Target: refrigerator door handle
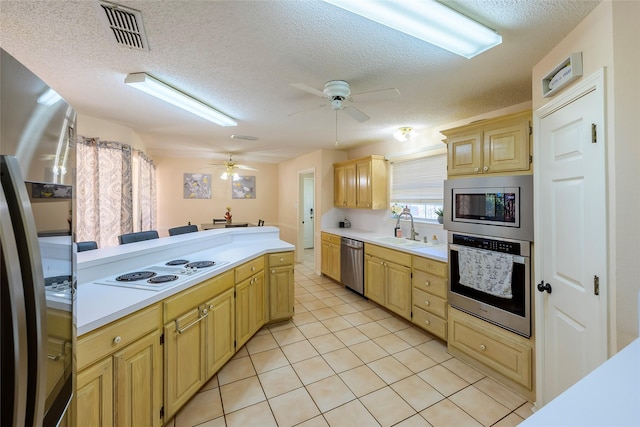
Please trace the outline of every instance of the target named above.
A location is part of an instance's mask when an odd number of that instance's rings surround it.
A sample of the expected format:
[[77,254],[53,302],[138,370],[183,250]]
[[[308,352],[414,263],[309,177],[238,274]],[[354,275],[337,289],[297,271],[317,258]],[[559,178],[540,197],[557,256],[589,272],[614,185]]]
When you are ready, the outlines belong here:
[[[32,426],[39,426],[43,425],[46,394],[46,383],[47,355],[44,341],[47,336],[46,321],[46,300],[44,286],[44,277],[39,244],[32,209],[17,158],[13,156],[0,156],[0,178],[14,235],[22,281],[26,316],[27,351],[25,360],[28,365],[27,388],[27,401],[25,425]],[[26,355],[22,354],[23,362]]]

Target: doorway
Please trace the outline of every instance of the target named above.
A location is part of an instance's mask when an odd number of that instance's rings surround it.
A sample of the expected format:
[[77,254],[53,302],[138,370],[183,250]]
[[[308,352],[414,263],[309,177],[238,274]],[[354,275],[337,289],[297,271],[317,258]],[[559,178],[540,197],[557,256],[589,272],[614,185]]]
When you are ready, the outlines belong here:
[[298,247],[301,247],[303,255],[300,260],[306,265],[315,268],[315,197],[315,170],[299,171],[299,220]]

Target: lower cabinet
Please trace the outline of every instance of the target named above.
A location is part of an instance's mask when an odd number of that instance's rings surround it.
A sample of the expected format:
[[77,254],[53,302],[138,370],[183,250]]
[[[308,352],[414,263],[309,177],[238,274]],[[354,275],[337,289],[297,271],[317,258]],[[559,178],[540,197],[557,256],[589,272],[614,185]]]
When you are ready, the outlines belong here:
[[269,298],[269,321],[272,322],[289,319],[293,317],[294,297],[294,279],[293,252],[285,252],[281,253],[269,254],[267,258],[268,272],[267,276],[268,280]]
[[162,353],[160,339],[160,306],[154,305],[78,338],[77,344],[76,425],[81,426],[160,426],[163,422],[161,414],[162,400]]
[[449,307],[448,344],[448,352],[454,355],[499,379],[515,391],[530,399],[534,399],[533,384],[533,364],[534,344],[533,339],[528,339],[451,307]]
[[333,234],[322,232],[321,235],[321,273],[339,282],[341,278],[341,257],[340,253],[341,237]]
[[374,245],[365,244],[365,285],[364,294],[371,300],[394,312],[407,320],[411,320],[411,255],[401,252]]
[[447,305],[448,271],[447,264],[445,263],[422,257],[417,256],[413,256],[412,261],[413,272],[412,277],[412,307],[413,313],[412,322],[416,325],[438,337],[446,341],[447,339]]
[[235,352],[233,344],[234,306],[233,295],[234,289],[233,272],[226,272],[166,299],[163,303],[164,313],[164,353],[165,357],[164,370],[165,420],[171,419],[184,404],[204,385],[217,369],[225,363]]
[[235,270],[236,282],[235,288],[236,292],[236,348],[240,348],[265,324],[266,302],[264,274],[264,258],[260,257],[242,265]]

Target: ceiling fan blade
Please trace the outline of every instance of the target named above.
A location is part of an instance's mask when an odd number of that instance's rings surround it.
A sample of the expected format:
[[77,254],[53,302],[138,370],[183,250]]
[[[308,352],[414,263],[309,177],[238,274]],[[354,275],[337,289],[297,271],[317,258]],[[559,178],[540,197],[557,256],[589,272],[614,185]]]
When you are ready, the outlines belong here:
[[395,88],[389,88],[385,89],[382,89],[364,92],[359,93],[355,94],[351,94],[350,98],[355,102],[363,102],[381,100],[398,97],[400,94],[399,90]]
[[370,119],[370,117],[361,111],[356,108],[352,106],[345,106],[342,110],[354,119],[359,122],[364,122]]
[[304,91],[320,97],[325,97],[324,93],[321,91],[301,83],[290,83],[291,86]]
[[325,107],[328,104],[320,104],[313,107],[306,108],[302,110],[301,110],[288,114],[289,117],[302,113],[318,109]]
[[257,171],[257,169],[246,165],[242,165],[238,164],[239,165],[235,165],[235,166],[237,169],[253,171]]

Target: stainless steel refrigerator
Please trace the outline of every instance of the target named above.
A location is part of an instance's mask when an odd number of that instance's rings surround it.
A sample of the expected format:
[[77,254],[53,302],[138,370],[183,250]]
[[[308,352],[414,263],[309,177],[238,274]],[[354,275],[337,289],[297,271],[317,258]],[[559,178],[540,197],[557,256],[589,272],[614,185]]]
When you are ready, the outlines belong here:
[[75,158],[75,111],[42,81],[8,53],[0,48],[0,109],[1,126],[0,131],[0,253],[1,267],[0,286],[1,366],[0,426],[54,426],[64,419],[73,392],[73,305],[75,281],[73,222]]

